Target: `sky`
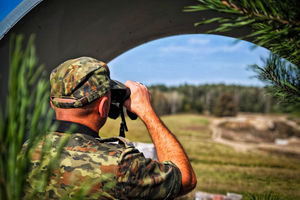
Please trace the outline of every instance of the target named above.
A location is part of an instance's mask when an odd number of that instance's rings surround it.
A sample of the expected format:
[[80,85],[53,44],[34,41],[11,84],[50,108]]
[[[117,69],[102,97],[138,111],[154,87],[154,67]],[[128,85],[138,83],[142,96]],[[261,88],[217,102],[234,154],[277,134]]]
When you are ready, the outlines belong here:
[[256,74],[250,70],[247,70],[247,66],[253,64],[262,65],[261,58],[266,58],[270,52],[267,49],[260,47],[253,48],[253,44],[249,42],[243,41],[236,42],[237,39],[223,36],[203,34],[193,34],[191,35],[183,35],[167,37],[149,42],[132,49],[124,53],[108,63],[111,70],[111,78],[123,82],[127,80],[138,81],[146,85],[163,84],[170,86],[174,86],[186,83],[195,85],[202,84],[213,84],[217,83],[245,85],[250,86],[264,86],[264,84],[255,78],[251,78]]
[[0,0],[0,21],[2,21],[9,13],[10,12],[23,0]]

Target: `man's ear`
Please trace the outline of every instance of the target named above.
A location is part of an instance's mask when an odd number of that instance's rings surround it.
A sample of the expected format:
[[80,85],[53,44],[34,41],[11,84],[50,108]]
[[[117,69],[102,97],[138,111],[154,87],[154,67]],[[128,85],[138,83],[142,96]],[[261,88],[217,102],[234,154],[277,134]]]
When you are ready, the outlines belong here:
[[105,96],[100,98],[100,102],[98,107],[98,111],[101,118],[106,118],[108,116],[109,108],[110,105],[108,104],[110,103],[108,99],[109,98]]
[[53,109],[54,109],[54,106],[51,100],[50,103],[50,104]]

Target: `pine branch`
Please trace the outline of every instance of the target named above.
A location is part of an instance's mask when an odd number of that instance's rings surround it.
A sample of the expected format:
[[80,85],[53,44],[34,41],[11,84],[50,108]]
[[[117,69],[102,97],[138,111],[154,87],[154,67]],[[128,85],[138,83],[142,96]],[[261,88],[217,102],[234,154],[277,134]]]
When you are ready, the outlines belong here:
[[[247,26],[252,28],[253,32],[247,35],[240,37],[240,39],[247,39],[251,38],[255,44],[268,48],[276,56],[272,55],[265,61],[265,66],[261,67],[254,65],[250,68],[256,72],[258,78],[272,86],[274,95],[280,97],[285,102],[299,102],[299,96],[300,87],[299,83],[300,75],[299,76],[300,64],[300,1],[296,0],[285,1],[275,0],[198,0],[199,4],[187,7],[183,11],[190,12],[195,12],[207,10],[230,14],[226,17],[215,17],[203,20],[194,24],[195,26],[199,26],[203,24],[218,23],[218,27],[206,33],[220,32],[224,32]],[[294,64],[288,64],[278,56],[280,56],[288,60]]]
[[[199,0],[200,4],[193,6],[186,7],[183,11],[190,12],[194,12],[206,10],[210,10],[218,12],[231,14],[231,16],[225,17],[217,17],[208,19],[195,23],[195,26],[217,22],[219,25],[216,29],[208,31],[208,33],[229,31],[235,28],[239,28],[245,26],[250,26],[253,30],[253,32],[240,38],[241,39],[254,38],[253,42],[258,45],[263,46],[269,49],[273,52],[285,58],[299,67],[300,65],[300,18],[297,0],[285,1],[284,2],[277,0],[267,0],[263,1],[259,0],[238,0],[234,1],[230,0]],[[289,45],[282,45],[283,41]]]
[[272,86],[272,91],[274,94],[285,102],[300,102],[300,69],[294,65],[286,61],[278,56],[279,55],[270,54],[269,58],[263,60],[264,64],[263,66],[259,66],[256,64],[248,66],[249,68],[258,74],[255,77],[271,86]]

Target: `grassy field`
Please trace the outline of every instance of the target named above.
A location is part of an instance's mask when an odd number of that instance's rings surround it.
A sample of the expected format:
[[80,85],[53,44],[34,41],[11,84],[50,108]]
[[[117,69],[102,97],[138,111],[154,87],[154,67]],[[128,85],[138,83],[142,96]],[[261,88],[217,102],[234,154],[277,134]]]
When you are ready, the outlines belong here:
[[[191,161],[197,176],[198,182],[196,189],[194,191],[201,191],[225,194],[228,192],[233,192],[243,194],[245,199],[255,199],[253,196],[257,197],[271,194],[277,198],[273,199],[300,199],[300,159],[262,152],[238,152],[227,146],[213,142],[211,138],[211,134],[209,128],[210,119],[204,116],[188,114],[186,115],[181,115],[165,116],[161,118],[168,127],[177,137],[184,147]],[[132,121],[127,118],[127,123],[129,130],[126,137],[132,141],[145,142],[152,142],[144,125],[140,120]],[[100,132],[101,137],[105,137],[118,136],[120,119],[108,121]],[[194,196],[191,193],[188,198]]]

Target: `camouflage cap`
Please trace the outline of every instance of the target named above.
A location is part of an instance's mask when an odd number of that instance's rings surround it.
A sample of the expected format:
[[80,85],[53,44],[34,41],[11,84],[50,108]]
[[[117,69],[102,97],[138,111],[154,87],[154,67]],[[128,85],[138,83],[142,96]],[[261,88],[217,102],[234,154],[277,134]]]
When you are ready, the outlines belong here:
[[[126,86],[119,82],[110,79],[110,72],[108,67],[105,63],[89,57],[82,57],[74,59],[68,60],[60,65],[51,72],[50,78],[51,90],[50,99],[54,106],[61,108],[74,108],[81,107],[85,105],[90,103],[106,94],[109,90],[114,89],[126,89]],[[72,102],[67,102],[56,100],[59,99],[70,99],[75,100]]]

